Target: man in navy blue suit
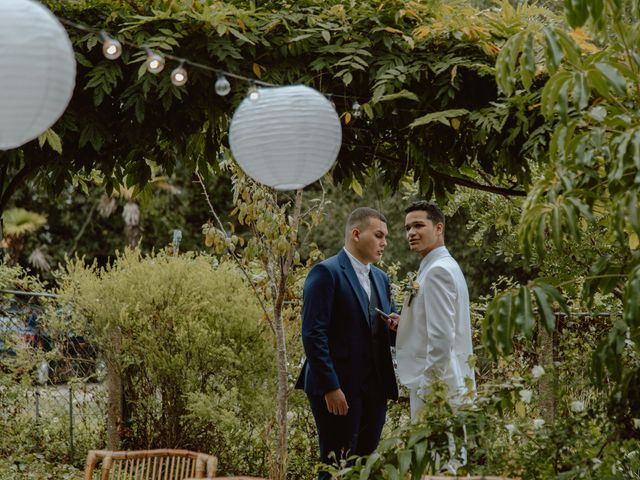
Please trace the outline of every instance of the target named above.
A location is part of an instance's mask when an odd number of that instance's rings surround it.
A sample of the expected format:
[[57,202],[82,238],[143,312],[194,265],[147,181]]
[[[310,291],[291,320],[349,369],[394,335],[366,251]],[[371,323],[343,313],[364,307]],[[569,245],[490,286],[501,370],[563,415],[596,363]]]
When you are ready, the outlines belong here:
[[[395,313],[388,319],[376,312],[377,308],[389,314],[393,308],[388,277],[384,272],[371,264],[380,260],[384,250],[388,233],[385,216],[372,208],[358,208],[351,213],[347,221],[344,248],[336,255],[314,266],[309,273],[304,284],[302,320],[302,339],[306,356],[306,360],[296,386],[306,392],[318,431],[321,461],[325,463],[334,463],[350,456],[371,454],[377,446],[385,419],[388,399],[397,399],[398,391],[391,356],[390,347],[395,338],[398,317]],[[319,478],[323,480],[329,478],[328,472],[320,472]]]

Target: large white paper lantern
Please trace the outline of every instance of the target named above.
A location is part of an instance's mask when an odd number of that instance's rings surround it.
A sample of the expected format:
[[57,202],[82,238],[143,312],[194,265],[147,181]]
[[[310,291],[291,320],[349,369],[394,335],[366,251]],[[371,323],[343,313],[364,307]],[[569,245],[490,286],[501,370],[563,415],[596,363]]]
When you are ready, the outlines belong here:
[[247,175],[259,182],[281,190],[299,189],[317,180],[329,170],[335,161],[341,145],[341,124],[333,105],[324,95],[307,86],[297,85],[283,87],[261,88],[243,100],[233,116],[229,132],[230,146],[236,160]]
[[32,0],[0,0],[0,150],[6,150],[17,147],[35,138],[56,122],[65,110],[71,98],[75,82],[76,65],[72,45],[64,28],[52,13],[39,3]]

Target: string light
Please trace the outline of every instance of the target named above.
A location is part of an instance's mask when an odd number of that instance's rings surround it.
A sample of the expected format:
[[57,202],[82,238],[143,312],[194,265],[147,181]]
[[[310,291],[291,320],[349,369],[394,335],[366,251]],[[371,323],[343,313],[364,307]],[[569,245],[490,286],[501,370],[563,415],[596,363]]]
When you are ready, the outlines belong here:
[[163,57],[159,55],[148,49],[147,49],[147,56],[146,65],[147,71],[153,74],[158,74],[164,69],[165,61]]
[[[61,23],[78,30],[98,35],[103,43],[102,51],[106,59],[113,60],[118,59],[122,54],[124,45],[147,52],[146,65],[147,71],[153,74],[158,74],[163,71],[166,60],[179,62],[180,66],[172,71],[171,80],[174,85],[184,85],[188,78],[185,65],[191,66],[216,73],[217,79],[214,86],[216,94],[223,96],[228,95],[232,89],[227,77],[249,83],[248,96],[252,101],[257,101],[261,96],[256,86],[267,87],[278,87],[278,85],[247,77],[184,58],[180,58],[166,53],[160,54],[151,50],[149,47],[124,40],[119,41],[110,36],[106,31],[73,22],[63,18],[57,17]],[[362,117],[362,108],[356,99],[352,105],[352,114],[354,118]],[[338,97],[346,99],[354,98],[353,96],[340,94],[328,94],[327,96],[335,109],[335,103],[331,97]]]
[[121,43],[117,40],[111,37],[104,31],[100,31],[99,34],[103,42],[102,50],[103,54],[106,58],[110,60],[114,60],[118,59],[121,55],[123,50]]
[[352,114],[354,118],[360,118],[362,114],[362,108],[360,104],[359,104],[357,100],[355,100],[352,105]]
[[217,95],[221,96],[225,96],[229,94],[231,89],[231,86],[229,82],[223,74],[219,74],[217,79],[215,83],[215,91]]
[[248,91],[248,99],[254,102],[257,102],[260,96],[260,94],[257,88],[253,83],[249,88]]
[[176,86],[183,86],[187,81],[188,77],[186,69],[183,66],[183,62],[181,62],[179,66],[172,71],[171,76],[171,82]]

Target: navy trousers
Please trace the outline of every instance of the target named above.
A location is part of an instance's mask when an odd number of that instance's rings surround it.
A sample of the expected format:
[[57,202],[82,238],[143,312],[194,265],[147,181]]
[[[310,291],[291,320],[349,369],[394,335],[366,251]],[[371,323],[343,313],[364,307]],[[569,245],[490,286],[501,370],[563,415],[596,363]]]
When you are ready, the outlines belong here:
[[[308,395],[310,405],[318,431],[321,461],[327,464],[334,464],[353,455],[363,456],[371,454],[377,447],[385,420],[387,407],[387,399],[377,388],[372,391],[366,391],[355,397],[347,398],[349,408],[348,414],[344,416],[334,415],[328,412],[324,396],[317,395]],[[330,475],[324,471],[320,471],[319,480],[330,480]]]

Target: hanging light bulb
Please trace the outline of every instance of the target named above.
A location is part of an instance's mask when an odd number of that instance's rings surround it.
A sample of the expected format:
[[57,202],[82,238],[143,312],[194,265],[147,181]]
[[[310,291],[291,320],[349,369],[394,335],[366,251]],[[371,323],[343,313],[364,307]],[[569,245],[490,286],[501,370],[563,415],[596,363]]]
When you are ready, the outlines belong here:
[[183,60],[179,66],[172,71],[171,76],[171,82],[176,86],[183,86],[187,81],[188,77],[186,69],[183,66]]
[[219,74],[217,79],[215,83],[215,91],[217,95],[221,96],[225,96],[230,93],[231,87],[229,82],[223,74]]
[[165,61],[163,57],[155,53],[150,50],[147,50],[148,56],[147,55],[146,65],[147,71],[153,74],[158,74],[164,69]]
[[122,47],[121,43],[117,40],[110,37],[106,32],[102,31],[99,34],[103,42],[102,50],[105,57],[110,60],[116,60],[121,56],[122,52]]
[[256,86],[252,84],[248,90],[248,97],[252,102],[256,102],[259,99],[260,95],[259,91]]
[[352,105],[352,114],[354,118],[360,118],[362,115],[362,108],[360,104],[359,104],[357,100],[355,100]]

